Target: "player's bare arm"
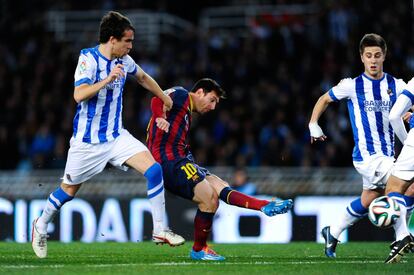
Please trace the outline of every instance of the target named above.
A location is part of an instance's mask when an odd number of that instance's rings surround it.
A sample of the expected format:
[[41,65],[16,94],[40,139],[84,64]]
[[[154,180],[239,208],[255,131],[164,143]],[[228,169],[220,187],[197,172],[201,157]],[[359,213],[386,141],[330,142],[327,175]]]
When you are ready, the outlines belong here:
[[309,127],[311,139],[311,143],[318,141],[323,141],[327,139],[327,137],[323,132],[319,125],[318,126],[318,121],[320,117],[326,109],[331,102],[334,102],[331,98],[328,93],[326,93],[320,97],[316,103],[313,109],[311,118],[309,123]]
[[165,95],[160,87],[156,81],[149,75],[142,70],[138,70],[135,76],[136,76],[138,83],[146,89],[153,93],[156,96],[162,100],[164,104],[167,111],[171,109],[173,105],[173,101],[172,100],[169,96]]
[[111,82],[118,78],[122,78],[125,77],[125,73],[123,70],[123,65],[121,64],[117,64],[112,70],[108,76],[104,79],[103,80],[92,85],[87,84],[83,84],[74,88],[74,98],[77,103],[81,103],[80,102],[91,98],[94,96],[106,85]]

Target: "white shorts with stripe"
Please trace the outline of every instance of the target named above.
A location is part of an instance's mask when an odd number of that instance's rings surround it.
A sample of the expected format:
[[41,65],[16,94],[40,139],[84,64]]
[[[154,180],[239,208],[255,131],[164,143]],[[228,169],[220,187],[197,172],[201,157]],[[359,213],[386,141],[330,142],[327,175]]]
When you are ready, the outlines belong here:
[[72,137],[70,141],[70,147],[68,154],[65,170],[63,178],[63,183],[71,185],[76,185],[86,181],[95,175],[103,171],[108,162],[115,167],[125,171],[129,168],[123,164],[124,162],[131,157],[136,154],[144,151],[148,151],[147,147],[141,142],[132,136],[126,129],[122,129],[119,136],[113,140],[105,143],[93,144],[86,143]]

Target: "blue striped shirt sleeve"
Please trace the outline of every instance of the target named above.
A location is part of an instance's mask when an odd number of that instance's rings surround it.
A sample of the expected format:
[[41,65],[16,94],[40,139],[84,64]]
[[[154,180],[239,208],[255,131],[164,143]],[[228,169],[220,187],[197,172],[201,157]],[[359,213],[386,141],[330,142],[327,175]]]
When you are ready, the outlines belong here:
[[334,94],[332,89],[331,88],[328,92],[328,93],[332,100],[336,102],[339,101],[335,95]]

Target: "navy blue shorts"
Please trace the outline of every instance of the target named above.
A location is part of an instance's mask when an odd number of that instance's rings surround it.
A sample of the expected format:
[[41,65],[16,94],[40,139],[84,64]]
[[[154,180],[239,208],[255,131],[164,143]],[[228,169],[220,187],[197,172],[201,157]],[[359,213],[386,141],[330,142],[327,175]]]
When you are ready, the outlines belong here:
[[200,182],[205,179],[206,176],[212,174],[205,168],[201,167],[195,163],[191,155],[184,158],[179,160],[169,161],[162,163],[164,182],[164,187],[169,191],[174,194],[187,199],[192,200],[194,196],[194,187]]

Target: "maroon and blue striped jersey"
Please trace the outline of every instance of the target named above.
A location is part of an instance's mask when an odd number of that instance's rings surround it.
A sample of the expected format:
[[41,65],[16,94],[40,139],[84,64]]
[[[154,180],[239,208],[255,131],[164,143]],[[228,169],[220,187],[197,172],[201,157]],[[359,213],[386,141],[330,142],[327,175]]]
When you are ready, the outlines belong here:
[[166,113],[166,119],[170,124],[169,132],[168,133],[158,128],[156,125],[155,119],[164,115],[162,110],[163,106],[162,100],[157,97],[152,98],[151,105],[152,115],[147,130],[147,146],[157,162],[162,163],[166,161],[172,161],[184,158],[189,152],[189,147],[187,144],[187,138],[189,129],[191,124],[192,112],[192,105],[191,98],[187,90],[182,87],[174,87],[165,91],[173,100],[173,106],[171,110]]

